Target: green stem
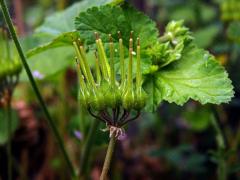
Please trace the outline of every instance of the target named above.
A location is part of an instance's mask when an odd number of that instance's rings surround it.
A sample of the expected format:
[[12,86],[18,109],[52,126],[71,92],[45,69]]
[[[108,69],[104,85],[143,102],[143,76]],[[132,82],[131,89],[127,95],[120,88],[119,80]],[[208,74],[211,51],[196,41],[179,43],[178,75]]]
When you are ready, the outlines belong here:
[[137,91],[140,91],[141,87],[142,78],[141,73],[141,63],[140,48],[140,41],[138,37],[137,53],[137,67],[136,82],[136,87]]
[[111,78],[110,76],[111,81],[111,85],[113,89],[115,86],[115,76],[114,61],[114,47],[113,42],[110,42],[110,65],[111,69],[110,67],[111,74]]
[[97,91],[95,82],[93,76],[91,72],[90,67],[87,60],[85,51],[83,47],[84,46],[80,46],[80,51],[83,61],[86,71],[88,77],[90,81],[90,83],[92,86],[95,92]]
[[123,41],[120,37],[119,42],[119,47],[120,61],[121,75],[121,87],[123,87],[125,82],[125,74],[124,59],[124,51],[123,42],[121,41]]
[[108,146],[107,152],[104,163],[102,171],[100,178],[100,180],[105,180],[107,179],[107,175],[109,170],[112,157],[113,154],[116,141],[116,138],[114,133],[113,133]]
[[87,80],[89,83],[89,80],[86,70],[84,63],[81,56],[80,50],[76,42],[73,42],[74,47],[77,55],[77,59],[78,59],[80,65],[80,69]]
[[8,96],[7,99],[7,104],[6,108],[7,114],[7,123],[8,139],[7,149],[8,163],[8,180],[12,180],[12,157],[11,153],[12,149],[11,144],[11,135],[12,123],[12,119],[11,102],[11,93],[9,89],[7,96]]
[[100,66],[98,56],[96,51],[95,54],[95,60],[96,64],[95,62],[96,67],[95,65],[96,70],[97,84],[100,85],[101,81],[101,75],[100,70]]
[[78,78],[79,80],[80,90],[84,98],[86,98],[87,92],[87,87],[83,78],[83,76],[81,68],[78,59],[77,62],[77,66]]
[[61,137],[55,125],[53,120],[50,115],[48,110],[42,97],[34,79],[30,69],[27,63],[26,58],[24,54],[21,46],[18,39],[11,19],[9,13],[6,3],[4,0],[0,0],[0,2],[4,17],[8,26],[9,30],[16,47],[28,77],[33,89],[42,108],[45,114],[48,121],[48,123],[53,133],[61,151],[68,166],[71,172],[72,177],[76,177],[75,171],[73,166],[68,156]]
[[96,42],[97,47],[99,55],[99,58],[101,62],[100,65],[101,63],[103,76],[105,79],[105,80],[109,80],[108,79],[110,76],[110,68],[106,55],[101,39],[97,39]]
[[132,58],[133,54],[132,56],[133,50],[130,46],[129,53],[129,57],[128,72],[128,79],[127,90],[132,90],[133,86],[132,88],[132,67],[133,59],[132,61],[133,56]]
[[[219,125],[219,122],[220,118],[218,113],[215,107],[212,107],[212,110],[214,114],[214,118],[212,118],[212,124],[215,130],[216,134],[216,140],[219,152],[227,150],[226,149],[225,139],[222,131]],[[226,180],[227,178],[227,164],[225,158],[226,157],[220,157],[220,159],[218,161],[218,168],[217,172],[218,176],[218,180]]]
[[82,153],[81,153],[80,170],[80,177],[83,178],[86,176],[88,168],[90,156],[92,148],[92,146],[96,136],[96,130],[98,129],[100,122],[99,120],[95,120],[95,118],[91,125],[90,129],[88,133],[86,141],[83,147]]

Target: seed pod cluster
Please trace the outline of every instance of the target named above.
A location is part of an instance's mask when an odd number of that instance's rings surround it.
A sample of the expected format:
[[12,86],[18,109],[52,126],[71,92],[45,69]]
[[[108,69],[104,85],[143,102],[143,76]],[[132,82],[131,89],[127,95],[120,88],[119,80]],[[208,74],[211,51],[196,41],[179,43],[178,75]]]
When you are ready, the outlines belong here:
[[[126,123],[129,119],[127,119],[131,111],[136,111],[138,116],[140,111],[145,107],[146,95],[142,87],[142,83],[140,41],[139,37],[136,40],[136,47],[134,52],[134,47],[133,32],[131,32],[129,41],[128,58],[124,53],[126,50],[123,44],[123,40],[119,31],[119,37],[118,42],[114,43],[111,34],[109,34],[109,43],[105,44],[108,48],[107,55],[103,43],[97,32],[95,33],[96,39],[95,64],[94,73],[90,68],[84,47],[80,40],[75,40],[73,43],[76,53],[76,58],[80,89],[79,90],[79,98],[81,105],[88,109],[93,116],[97,116],[93,112],[97,112],[99,118],[108,124],[116,126],[121,126]],[[120,67],[120,73],[119,75],[115,69],[115,65],[118,60]],[[133,64],[136,64],[136,74],[133,75]],[[109,114],[109,109],[112,110],[112,115]],[[123,115],[120,117],[121,110]],[[136,58],[132,57],[136,54]],[[136,59],[136,63],[132,62]]]
[[240,5],[240,1],[238,0],[226,0],[222,1],[220,6],[221,12],[221,18],[224,22],[225,21],[240,20],[240,11],[239,13]]

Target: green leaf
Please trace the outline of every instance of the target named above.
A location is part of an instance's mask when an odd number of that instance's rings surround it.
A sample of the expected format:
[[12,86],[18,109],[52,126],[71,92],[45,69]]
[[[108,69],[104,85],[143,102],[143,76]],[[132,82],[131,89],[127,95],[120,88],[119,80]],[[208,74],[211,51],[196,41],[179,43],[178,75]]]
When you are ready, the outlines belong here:
[[111,33],[114,40],[117,41],[119,40],[118,31],[120,31],[122,36],[125,47],[128,47],[129,40],[131,31],[134,31],[133,35],[136,42],[136,37],[140,37],[141,41],[141,48],[145,48],[150,46],[157,42],[158,32],[155,22],[154,22],[142,13],[125,3],[125,4],[121,6],[107,6],[109,5],[98,7],[94,7],[89,9],[85,12],[81,12],[75,21],[76,28],[79,32],[82,39],[86,41],[87,44],[91,44],[95,43],[95,39],[94,32],[98,32],[104,42],[109,42],[109,37],[107,36]]
[[[7,129],[8,123],[5,112],[4,113],[3,109],[0,109],[0,145],[4,144],[8,141],[9,137],[8,139],[8,134]],[[12,121],[11,134],[13,134],[17,128],[19,123],[19,121],[16,111],[13,111],[12,109]]]
[[68,33],[64,33],[60,35],[56,38],[50,42],[46,44],[42,45],[39,46],[35,48],[28,51],[27,53],[27,57],[31,57],[32,56],[48,50],[52,48],[55,48],[65,46],[71,45],[74,39],[77,39],[79,37],[77,33],[78,32],[66,32]]
[[78,14],[80,12],[84,11],[88,8],[95,6],[98,6],[106,4],[116,5],[122,2],[124,0],[95,0],[87,1],[89,0],[85,0],[80,2],[76,3],[65,10],[60,12],[55,13],[52,15],[46,18],[43,24],[34,31],[33,38],[37,41],[39,41],[41,45],[33,49],[32,49],[27,53],[28,57],[32,56],[39,53],[46,51],[47,49],[59,47],[63,46],[67,46],[72,44],[72,38],[74,39],[78,37],[78,35],[75,31],[74,23],[74,19]]
[[83,1],[76,3],[70,7],[63,11],[55,13],[52,15],[46,18],[44,22],[41,26],[36,29],[36,33],[43,33],[49,36],[56,37],[62,34],[62,33],[71,31],[75,30],[74,23],[74,19],[79,13],[80,12],[84,11],[89,8],[94,6],[98,6],[111,3],[113,4],[117,4],[122,2],[122,0],[117,0],[119,1],[113,0],[90,0],[92,1],[87,0],[83,0]]
[[147,76],[144,84],[144,88],[149,95],[148,102],[147,110],[154,111],[159,104],[163,99],[171,103],[173,102],[179,105],[182,105],[190,99],[196,100],[203,104],[210,103],[217,104],[229,102],[233,96],[233,87],[229,78],[223,67],[214,59],[214,57],[207,52],[201,49],[196,48],[194,45],[190,44],[184,49],[183,54],[180,60],[174,62],[168,66],[163,68],[151,75]]

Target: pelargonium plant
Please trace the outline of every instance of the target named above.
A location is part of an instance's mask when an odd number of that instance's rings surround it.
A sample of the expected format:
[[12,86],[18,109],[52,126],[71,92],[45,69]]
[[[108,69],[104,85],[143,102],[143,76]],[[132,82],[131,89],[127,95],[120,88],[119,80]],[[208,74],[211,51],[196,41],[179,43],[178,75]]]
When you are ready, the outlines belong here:
[[[181,105],[191,99],[198,101],[203,104],[209,103],[218,104],[229,101],[233,95],[233,88],[227,74],[224,69],[210,53],[197,47],[194,42],[194,38],[188,28],[183,25],[183,21],[173,21],[168,24],[163,35],[159,37],[159,32],[154,22],[144,15],[136,10],[126,3],[119,6],[112,6],[108,5],[97,8],[93,7],[79,14],[75,21],[76,28],[82,41],[78,40],[73,42],[76,51],[79,77],[80,90],[79,99],[83,106],[86,107],[91,115],[105,122],[110,130],[110,135],[111,139],[105,161],[102,174],[100,179],[106,179],[108,168],[113,146],[114,136],[118,137],[124,133],[122,126],[139,116],[142,111],[155,111],[156,109],[163,100]],[[86,51],[84,50],[83,43],[88,46],[88,54],[95,53],[95,57],[94,78],[88,64],[92,59],[87,59]],[[136,110],[136,116],[129,119],[127,117],[132,110]],[[122,115],[119,119],[119,112],[123,111]],[[128,68],[125,68],[125,64],[128,64]],[[112,110],[111,115],[108,110]],[[93,34],[96,34],[95,40]],[[116,69],[120,65],[120,69]]]
[[[185,27],[183,21],[172,21],[167,24],[164,33],[160,35],[156,23],[124,1],[120,0],[112,1],[104,0],[96,4],[103,6],[96,7],[89,1],[85,1],[81,10],[75,7],[70,10],[80,13],[75,19],[75,31],[71,27],[69,32],[62,30],[58,23],[54,30],[54,21],[50,18],[44,25],[51,24],[49,29],[53,28],[52,32],[62,32],[54,39],[49,43],[36,48],[29,52],[28,55],[33,55],[51,48],[58,47],[64,45],[73,45],[75,52],[79,82],[79,99],[82,108],[87,109],[92,116],[106,123],[108,129],[111,137],[102,173],[101,179],[106,179],[107,174],[115,142],[124,132],[123,126],[135,119],[144,111],[154,112],[163,101],[182,105],[190,99],[197,101],[203,104],[209,103],[216,104],[226,103],[230,101],[233,96],[233,87],[226,71],[213,56],[209,52],[198,47],[194,42],[194,38],[188,28]],[[45,33],[48,28],[42,27],[37,31]],[[64,14],[58,14],[57,18],[65,17]],[[91,7],[86,9],[88,2]]]

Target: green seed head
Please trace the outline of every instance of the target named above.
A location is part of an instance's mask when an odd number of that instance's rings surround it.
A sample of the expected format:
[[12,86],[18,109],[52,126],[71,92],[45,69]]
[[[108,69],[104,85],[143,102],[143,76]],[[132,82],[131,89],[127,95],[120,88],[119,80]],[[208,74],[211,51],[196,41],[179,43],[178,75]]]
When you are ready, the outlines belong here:
[[[124,43],[119,31],[119,40],[114,39],[109,33],[109,42],[104,46],[102,41],[98,33],[95,33],[96,39],[96,49],[93,53],[95,54],[95,67],[90,67],[83,45],[78,41],[73,43],[77,57],[78,72],[80,89],[79,94],[79,99],[82,105],[87,108],[91,115],[103,120],[108,124],[116,126],[124,125],[128,121],[128,117],[131,111],[137,111],[138,113],[144,108],[146,100],[146,95],[142,88],[142,79],[140,49],[140,39],[137,38],[136,48],[133,38],[133,32],[131,32],[129,42],[128,58],[126,58]],[[120,65],[119,74],[114,65],[119,62]],[[109,46],[109,50],[105,51],[104,47]],[[112,113],[109,115],[109,109],[112,109]],[[124,113],[120,117],[120,112]],[[132,70],[136,68],[136,72]]]

